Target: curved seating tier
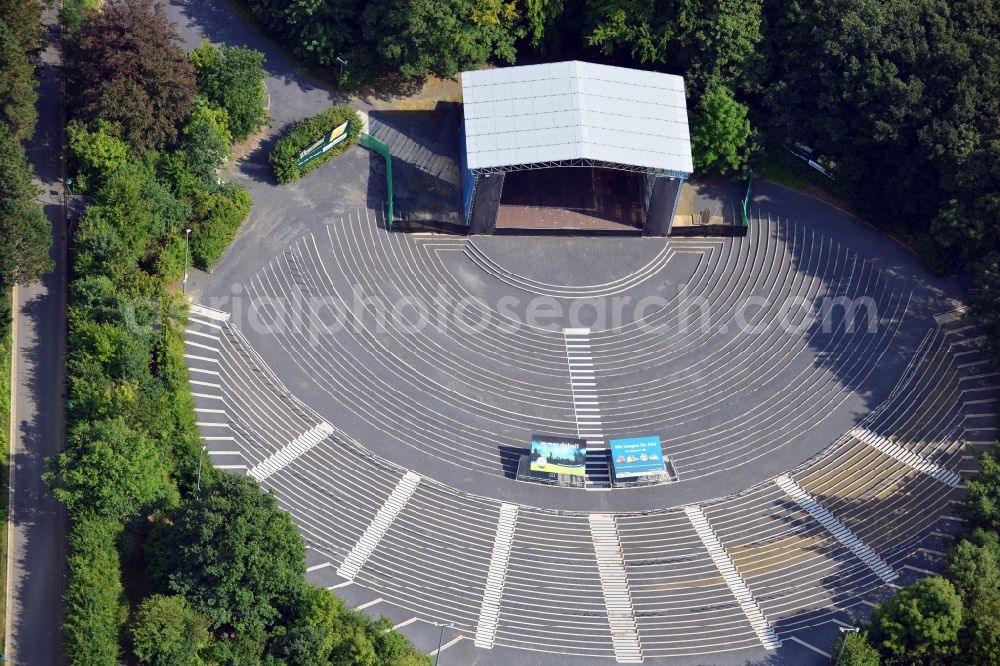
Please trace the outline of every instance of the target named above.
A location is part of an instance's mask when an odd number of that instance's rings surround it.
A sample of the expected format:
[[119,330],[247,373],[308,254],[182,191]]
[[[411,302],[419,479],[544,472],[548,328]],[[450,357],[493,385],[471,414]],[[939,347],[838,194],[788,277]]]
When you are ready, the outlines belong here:
[[[823,451],[787,473],[791,480],[891,567],[901,566],[962,490],[917,466],[905,451],[946,471],[959,470],[969,414],[991,414],[999,382],[977,358],[978,331],[961,320],[930,329],[882,403]],[[240,459],[231,469],[256,474],[295,518],[315,558],[339,568],[370,530],[407,471],[372,452],[293,394],[233,322],[211,321],[192,314],[186,338],[196,403],[206,416],[201,425],[214,460]],[[700,506],[710,526],[768,622],[785,638],[857,610],[884,595],[887,587],[874,568],[771,480]],[[500,501],[459,491],[423,477],[387,525],[352,581],[421,619],[450,624],[463,638],[474,639],[480,623],[501,512]],[[758,634],[683,506],[642,513],[619,512],[614,516],[631,611],[643,655],[650,658],[704,655],[761,646]],[[495,646],[587,657],[615,657],[605,587],[587,514],[520,505],[510,543],[495,630]],[[443,430],[441,418],[414,418],[404,424],[410,437],[426,426],[452,438],[461,430]],[[881,449],[863,440],[871,432],[890,442]],[[379,404],[385,409],[411,405],[379,396]],[[817,415],[811,402],[796,402],[790,406]],[[326,387],[332,400],[342,387],[332,378]],[[325,373],[345,369],[331,364]]]

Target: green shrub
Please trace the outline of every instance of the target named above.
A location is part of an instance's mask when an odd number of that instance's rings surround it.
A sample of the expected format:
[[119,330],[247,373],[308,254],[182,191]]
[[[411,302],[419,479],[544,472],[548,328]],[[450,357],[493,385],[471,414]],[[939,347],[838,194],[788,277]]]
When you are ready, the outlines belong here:
[[164,316],[163,336],[157,361],[158,378],[162,383],[169,401],[164,410],[165,418],[163,440],[170,447],[172,472],[176,478],[186,480],[188,488],[193,486],[202,444],[201,436],[197,426],[193,399],[190,393],[187,367],[184,357],[183,323],[172,316]]
[[230,185],[218,193],[212,193],[203,198],[196,210],[196,216],[201,220],[194,226],[191,236],[191,257],[194,265],[203,270],[208,270],[216,263],[233,240],[239,228],[249,215],[253,199],[244,187],[237,185]]
[[201,663],[197,653],[211,641],[205,618],[192,610],[183,597],[175,596],[154,595],[141,602],[131,629],[134,652],[138,658],[151,666],[187,666]]
[[224,45],[217,47],[204,40],[199,47],[191,51],[188,56],[196,70],[199,92],[206,97],[213,107],[227,112],[226,119],[229,130],[236,139],[242,141],[261,128],[265,123],[267,116],[265,108],[266,92],[264,81],[266,74],[263,68],[265,57],[261,52],[243,47]]
[[190,119],[183,130],[184,138],[183,147],[188,156],[188,167],[193,174],[209,187],[213,186],[218,182],[217,170],[223,166],[231,154],[230,145],[232,141],[232,135],[228,127],[228,114],[225,109],[212,108],[204,97],[198,96],[195,100],[195,107]]
[[[318,167],[355,144],[361,132],[361,118],[353,108],[347,105],[337,105],[317,115],[295,124],[275,145],[269,157],[277,182],[283,184],[290,183]],[[301,151],[313,144],[320,138],[345,121],[349,121],[348,137],[321,156],[316,158],[301,168],[296,163]]]
[[[159,454],[143,432],[127,425],[122,417],[103,420],[79,422],[71,426],[66,450],[57,457],[54,470],[46,476],[54,496],[72,511],[87,511],[120,521],[137,515],[141,509],[165,497],[165,480]],[[143,350],[139,347],[134,353],[141,354]]]
[[67,562],[67,586],[65,600],[64,646],[69,666],[117,666],[119,662],[119,632],[126,618],[126,610],[122,600],[122,590],[119,555],[116,549],[116,540],[121,531],[121,526],[116,520],[97,517],[86,513],[79,513],[74,516],[69,538],[69,554]]
[[184,234],[180,233],[171,237],[164,245],[154,264],[154,269],[157,275],[166,283],[171,283],[183,276],[184,266],[185,243]]
[[66,126],[67,144],[71,167],[76,171],[74,191],[83,192],[91,188],[97,188],[112,174],[128,162],[130,151],[126,143],[109,132],[106,123],[99,123],[97,130],[89,131],[86,126],[78,121],[72,121]]

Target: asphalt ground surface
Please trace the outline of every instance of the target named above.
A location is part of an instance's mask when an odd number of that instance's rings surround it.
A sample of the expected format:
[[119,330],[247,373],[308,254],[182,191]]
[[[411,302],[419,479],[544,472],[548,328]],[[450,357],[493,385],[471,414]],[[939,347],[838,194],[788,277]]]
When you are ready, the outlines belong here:
[[[39,61],[38,120],[35,136],[27,145],[27,154],[35,170],[37,183],[42,190],[39,200],[53,228],[52,258],[55,268],[40,281],[17,289],[16,321],[14,426],[11,463],[12,494],[9,546],[6,663],[47,666],[64,663],[61,633],[66,551],[65,544],[66,518],[63,507],[49,495],[41,477],[47,459],[62,450],[65,436],[64,356],[66,328],[66,241],[62,195],[62,84],[56,33],[46,34],[46,42]],[[54,31],[57,25],[57,8],[45,9],[42,23]]]
[[[773,478],[784,471],[853,530],[901,576],[896,585],[937,569],[956,522],[945,514],[954,490],[879,455],[846,433],[859,424],[910,439],[919,454],[949,470],[967,471],[968,459],[953,443],[958,434],[987,442],[996,422],[969,409],[961,396],[994,400],[994,379],[949,360],[949,348],[975,349],[975,331],[937,326],[934,316],[955,308],[958,285],[929,277],[909,251],[839,210],[768,183],[755,183],[751,236],[742,240],[475,238],[389,234],[379,218],[385,189],[378,161],[358,147],[290,186],[276,187],[267,175],[266,141],[237,168],[256,199],[251,218],[212,275],[195,274],[190,291],[195,301],[232,314],[232,324],[193,323],[191,337],[213,361],[192,361],[192,377],[221,370],[221,382],[206,381],[203,431],[223,436],[211,448],[216,465],[255,471],[318,424],[331,423],[336,432],[266,476],[264,482],[297,519],[309,544],[310,578],[372,614],[385,613],[422,649],[433,651],[443,633],[442,664],[605,664],[613,655],[586,513],[616,512],[636,625],[647,659],[693,664],[822,663],[839,626],[867,613],[890,589],[775,488]],[[658,487],[607,492],[541,487],[508,479],[508,461],[536,430],[575,436],[574,395],[563,335],[573,303],[616,296],[657,300],[658,308],[624,311],[620,320],[588,324],[605,436],[660,433],[681,480]],[[409,337],[363,325],[315,340],[296,331],[253,326],[269,317],[260,299],[302,304],[319,295],[342,303],[360,292],[373,298],[431,298],[442,285],[454,295],[478,296],[492,312],[506,295],[521,299],[496,320],[525,318],[533,298],[551,299],[564,313],[513,332],[498,324],[479,337],[437,327]],[[201,37],[259,48],[268,55],[270,104],[276,125],[319,111],[335,96],[295,71],[281,53],[223,5],[177,2],[169,6],[189,45]],[[832,332],[809,326],[789,333],[768,327],[751,337],[734,324],[741,303],[752,297],[764,300],[747,318],[774,321],[767,304],[798,296],[812,309],[822,297],[870,299],[878,315],[873,332],[846,334],[847,315],[834,315]],[[764,652],[676,507],[698,501],[784,644],[775,654]],[[472,643],[500,501],[521,505],[494,650],[476,649]],[[377,523],[381,504],[397,490],[404,470],[416,471],[423,479],[353,580],[335,573],[363,532]],[[684,287],[707,298],[713,309],[706,328],[678,328]],[[656,556],[677,550],[685,566],[657,564]],[[663,583],[703,592],[661,597]],[[566,566],[575,574],[562,580],[554,573]],[[227,415],[211,412],[221,400]]]

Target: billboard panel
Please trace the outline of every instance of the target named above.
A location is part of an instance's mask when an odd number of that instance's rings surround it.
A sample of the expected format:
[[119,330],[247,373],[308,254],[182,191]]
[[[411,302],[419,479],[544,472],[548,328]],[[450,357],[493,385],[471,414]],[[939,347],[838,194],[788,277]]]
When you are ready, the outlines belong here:
[[530,472],[554,475],[560,474],[581,477],[585,476],[586,451],[586,440],[568,438],[533,435],[530,454]]
[[349,121],[345,122],[331,130],[330,134],[321,138],[316,142],[310,146],[302,150],[297,161],[297,165],[301,167],[317,157],[325,153],[348,137],[348,132]]
[[613,468],[616,478],[638,477],[665,474],[665,467],[660,438],[656,436],[630,438],[610,440],[610,445]]

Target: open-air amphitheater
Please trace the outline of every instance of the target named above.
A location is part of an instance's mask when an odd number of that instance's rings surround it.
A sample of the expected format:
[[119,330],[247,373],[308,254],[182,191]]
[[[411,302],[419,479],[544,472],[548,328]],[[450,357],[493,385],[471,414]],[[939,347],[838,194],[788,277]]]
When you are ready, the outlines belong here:
[[[191,384],[207,449],[216,466],[257,478],[293,516],[307,541],[309,577],[369,613],[382,613],[444,663],[803,663],[822,658],[837,632],[901,585],[934,571],[958,520],[951,507],[962,495],[962,475],[975,471],[974,449],[995,441],[994,407],[1000,382],[980,353],[981,334],[952,295],[917,268],[883,258],[906,253],[856,222],[842,229],[773,216],[755,209],[746,238],[489,238],[391,232],[376,213],[364,210],[313,222],[256,264],[235,253],[240,265],[201,282],[185,332]],[[588,440],[588,482],[584,489],[535,484],[515,479],[516,460],[536,432]],[[676,470],[676,481],[646,487],[608,488],[606,441],[636,434],[658,434]],[[628,302],[617,319],[600,304]],[[547,314],[544,323],[527,323],[531,307]]]

